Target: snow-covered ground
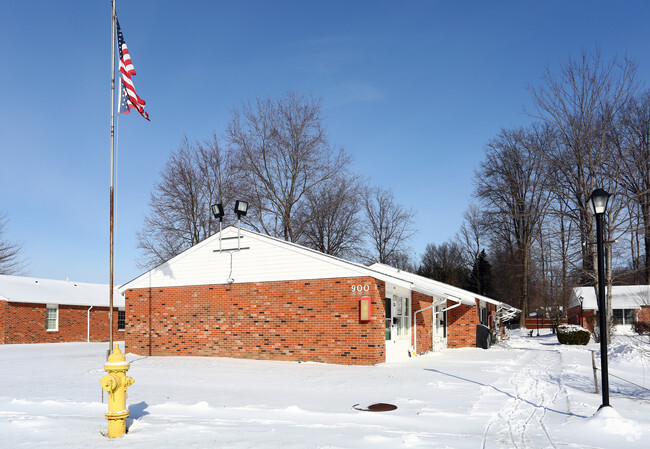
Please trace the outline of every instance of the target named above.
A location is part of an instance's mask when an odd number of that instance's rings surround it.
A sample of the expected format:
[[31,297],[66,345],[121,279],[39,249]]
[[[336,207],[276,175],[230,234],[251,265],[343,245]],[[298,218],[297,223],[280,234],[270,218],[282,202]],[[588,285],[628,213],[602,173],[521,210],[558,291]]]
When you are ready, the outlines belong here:
[[[594,342],[585,347],[560,346],[554,334],[526,337],[522,331],[513,331],[509,340],[490,349],[460,349],[415,357],[405,362],[366,367],[212,358],[126,356],[136,383],[129,388],[129,433],[115,440],[103,436],[106,426],[100,385],[107,344],[83,343],[16,345],[0,345],[0,448],[153,448],[177,447],[270,448],[391,448],[402,447],[461,448],[650,448],[650,361],[646,355],[650,350],[647,338],[639,345],[639,337],[619,337],[611,344],[609,359],[612,409],[597,413],[602,397],[595,394],[590,352],[599,350]],[[382,402],[397,405],[397,410],[376,413],[354,409]],[[613,376],[624,378],[637,385],[629,384]]]

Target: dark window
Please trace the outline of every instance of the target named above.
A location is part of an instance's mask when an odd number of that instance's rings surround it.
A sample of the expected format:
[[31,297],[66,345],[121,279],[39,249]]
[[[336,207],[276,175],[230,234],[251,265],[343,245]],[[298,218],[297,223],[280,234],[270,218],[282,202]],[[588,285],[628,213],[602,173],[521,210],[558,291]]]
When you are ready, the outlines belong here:
[[124,330],[125,328],[125,310],[118,310],[118,330]]
[[613,309],[613,315],[615,324],[624,325],[630,325],[634,323],[635,319],[635,309]]

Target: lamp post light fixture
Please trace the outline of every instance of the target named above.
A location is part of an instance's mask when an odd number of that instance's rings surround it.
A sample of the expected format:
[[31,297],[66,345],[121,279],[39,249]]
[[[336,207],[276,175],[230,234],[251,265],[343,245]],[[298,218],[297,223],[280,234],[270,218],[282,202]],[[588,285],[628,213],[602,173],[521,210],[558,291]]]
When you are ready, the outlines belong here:
[[579,323],[578,322],[579,325],[584,327],[584,320],[583,315],[584,311],[583,307],[584,297],[579,295],[578,300],[580,304]]
[[605,295],[605,288],[603,228],[603,216],[606,211],[610,194],[600,188],[594,190],[589,199],[590,208],[596,219],[597,247],[598,275],[598,300],[599,316],[600,338],[601,361],[602,383],[602,403],[599,409],[610,406],[609,401],[609,386],[608,375],[607,352],[607,340],[608,336],[607,323],[607,311]]

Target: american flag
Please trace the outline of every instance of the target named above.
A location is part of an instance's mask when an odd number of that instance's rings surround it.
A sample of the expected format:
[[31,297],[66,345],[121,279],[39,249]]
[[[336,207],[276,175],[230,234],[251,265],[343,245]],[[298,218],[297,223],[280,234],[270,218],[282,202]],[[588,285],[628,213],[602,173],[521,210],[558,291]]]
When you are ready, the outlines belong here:
[[145,102],[136,93],[134,85],[131,77],[137,74],[132,63],[131,58],[120,27],[119,22],[116,17],[119,57],[119,68],[121,75],[120,108],[119,113],[129,113],[132,108],[136,109],[145,119],[150,120],[148,113],[144,110]]

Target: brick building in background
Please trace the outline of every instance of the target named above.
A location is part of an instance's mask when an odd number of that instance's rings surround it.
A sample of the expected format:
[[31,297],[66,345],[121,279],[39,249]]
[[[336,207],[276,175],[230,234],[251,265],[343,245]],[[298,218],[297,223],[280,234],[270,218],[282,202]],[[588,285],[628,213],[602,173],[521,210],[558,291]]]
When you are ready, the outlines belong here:
[[512,312],[517,310],[499,302],[383,265],[364,266],[334,257],[291,243],[246,230],[229,227],[119,288],[125,297],[126,317],[125,345],[128,352],[144,355],[183,355],[218,356],[275,360],[288,360],[346,364],[375,364],[409,357],[410,354],[453,347],[476,347],[476,329],[482,323],[496,329],[505,310]]
[[[0,275],[0,344],[23,343],[49,343],[60,342],[109,341],[109,285],[84,283],[5,275]],[[124,332],[124,298],[119,295],[114,295],[114,336],[116,340],[122,339]]]
[[[614,330],[618,333],[633,333],[633,323],[638,322],[643,323],[650,328],[650,285],[630,285],[626,286],[613,286],[611,298]],[[594,328],[598,326],[598,301],[594,287],[578,287],[573,289],[569,302],[568,320],[569,324],[579,324],[587,328],[590,332],[594,332]]]

